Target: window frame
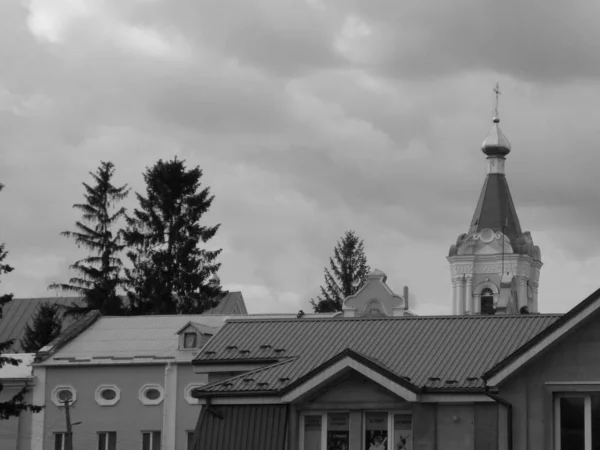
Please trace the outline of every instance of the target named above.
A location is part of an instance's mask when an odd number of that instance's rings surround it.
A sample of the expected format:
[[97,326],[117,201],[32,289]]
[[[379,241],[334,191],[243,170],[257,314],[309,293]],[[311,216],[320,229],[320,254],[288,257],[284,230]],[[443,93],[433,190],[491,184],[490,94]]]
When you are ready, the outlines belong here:
[[[183,344],[182,346],[184,350],[193,350],[198,348],[198,340],[199,342],[198,332],[194,331],[184,331],[183,336]],[[193,335],[194,337],[193,345],[191,346],[187,346],[186,343],[186,336],[190,336],[188,335]]]
[[150,435],[149,449],[146,449],[149,450],[153,450],[154,444],[154,437],[157,433],[159,442],[158,447],[160,450],[162,447],[162,431],[160,430],[143,430],[142,433],[141,450],[145,450],[144,447],[144,437],[145,433]]
[[[148,383],[143,385],[140,389],[139,394],[139,399],[141,403],[147,406],[153,406],[160,405],[163,401],[165,397],[165,391],[163,387],[159,384],[152,383]],[[160,396],[156,399],[150,399],[145,396],[146,391],[151,389],[155,389],[160,392]]]
[[[113,406],[117,404],[120,400],[121,392],[119,388],[115,385],[111,384],[104,384],[98,386],[95,392],[95,400],[98,405],[103,406]],[[116,395],[114,399],[108,400],[102,397],[102,392],[109,389],[114,391]]]
[[[195,432],[194,430],[186,430],[187,444],[186,450],[193,450],[193,436]],[[192,438],[192,447],[190,447],[190,434]]]
[[[98,445],[97,446],[98,450],[116,450],[117,448],[117,432],[115,431],[100,431],[102,432],[97,432],[98,441]],[[100,438],[102,435],[105,436],[105,448],[103,449],[100,448]],[[111,449],[110,444],[110,436],[114,434],[114,449]]]
[[[387,413],[387,418],[388,440],[385,448],[391,449],[395,448],[396,444],[393,433],[394,429],[394,419],[396,414],[410,415],[412,417],[411,421],[410,446],[409,448],[413,448],[414,415],[412,410],[393,409],[391,410],[360,410],[361,416],[361,449],[364,448],[364,438],[366,431],[366,422],[365,417],[367,413]],[[327,438],[328,414],[333,413],[347,413],[356,412],[356,410],[349,410],[344,409],[338,410],[301,411],[298,416],[299,420],[298,446],[299,450],[304,450],[304,442],[305,416],[321,416],[321,450],[327,450]]]
[[70,391],[72,396],[70,403],[71,407],[77,400],[77,392],[73,386],[69,385],[56,385],[51,392],[51,399],[54,404],[58,407],[64,407],[64,403],[59,397],[59,392],[65,390]]
[[554,430],[553,431],[553,450],[561,450],[561,427],[560,404],[560,400],[563,398],[584,398],[584,450],[592,450],[592,422],[591,411],[592,403],[591,398],[593,394],[599,396],[600,392],[580,392],[574,391],[572,392],[565,392],[555,393],[553,400],[553,414],[554,416],[552,421]]
[[191,405],[198,405],[200,404],[200,400],[196,398],[192,397],[192,392],[194,389],[206,386],[206,383],[199,382],[196,382],[188,384],[184,390],[184,397],[187,403]]
[[[66,432],[54,432],[53,435],[54,436],[53,445],[54,450],[66,450]],[[57,448],[56,441],[57,436],[61,436],[61,444],[60,448]]]

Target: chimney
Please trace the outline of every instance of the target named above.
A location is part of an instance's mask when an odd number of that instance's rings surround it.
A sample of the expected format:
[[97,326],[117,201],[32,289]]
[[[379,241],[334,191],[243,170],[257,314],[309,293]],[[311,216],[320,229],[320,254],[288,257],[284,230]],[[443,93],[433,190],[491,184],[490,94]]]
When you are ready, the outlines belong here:
[[405,285],[403,291],[403,295],[405,302],[405,310],[408,310],[409,308],[409,288],[406,286]]

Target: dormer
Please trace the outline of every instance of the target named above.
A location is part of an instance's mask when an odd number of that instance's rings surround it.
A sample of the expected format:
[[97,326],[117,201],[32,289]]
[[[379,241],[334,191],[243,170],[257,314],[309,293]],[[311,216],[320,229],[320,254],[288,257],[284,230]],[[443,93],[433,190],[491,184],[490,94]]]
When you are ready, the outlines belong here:
[[190,321],[176,333],[179,335],[179,344],[178,349],[182,351],[195,351],[203,347],[206,343],[218,330],[218,328],[211,327],[193,322]]
[[404,287],[404,296],[399,296],[393,292],[386,283],[387,277],[385,273],[377,269],[367,276],[367,281],[361,289],[355,294],[346,298],[343,304],[343,317],[379,317],[394,316],[415,315],[408,310],[408,287]]

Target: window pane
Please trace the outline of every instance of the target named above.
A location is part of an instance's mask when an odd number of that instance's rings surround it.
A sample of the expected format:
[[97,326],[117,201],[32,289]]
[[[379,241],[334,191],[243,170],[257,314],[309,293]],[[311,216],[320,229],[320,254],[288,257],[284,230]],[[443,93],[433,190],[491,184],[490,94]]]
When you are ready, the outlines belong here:
[[412,415],[408,414],[395,414],[394,419],[394,441],[396,450],[412,450],[412,441],[411,437],[412,431]]
[[55,447],[54,445],[55,450],[63,450],[63,444],[64,434],[62,433],[56,433],[55,436]]
[[584,443],[584,397],[565,397],[560,399],[560,416],[561,438],[561,450],[585,450]]
[[365,446],[366,450],[386,450],[388,437],[387,421],[388,415],[387,413],[365,413]]
[[328,413],[327,440],[327,449],[344,450],[348,450],[349,446],[349,413]]
[[109,432],[108,435],[108,450],[116,450],[116,432]]
[[161,432],[160,432],[157,431],[152,433],[152,450],[160,450],[161,446]]
[[143,441],[142,450],[151,450],[150,445],[151,433],[143,433]]
[[187,435],[187,442],[188,442],[187,446],[187,450],[193,450],[193,446],[194,442],[193,443],[194,432],[188,432]]
[[104,433],[99,433],[98,438],[98,450],[106,450],[106,434]]
[[304,450],[321,450],[322,417],[317,415],[318,416],[304,416]]

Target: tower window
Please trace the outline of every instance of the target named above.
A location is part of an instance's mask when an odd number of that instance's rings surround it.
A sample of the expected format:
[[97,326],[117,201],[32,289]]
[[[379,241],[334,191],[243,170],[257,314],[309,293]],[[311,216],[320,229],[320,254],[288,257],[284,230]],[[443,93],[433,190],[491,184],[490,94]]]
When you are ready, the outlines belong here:
[[481,292],[481,315],[495,315],[494,302],[494,295],[493,291],[489,288],[484,288]]

